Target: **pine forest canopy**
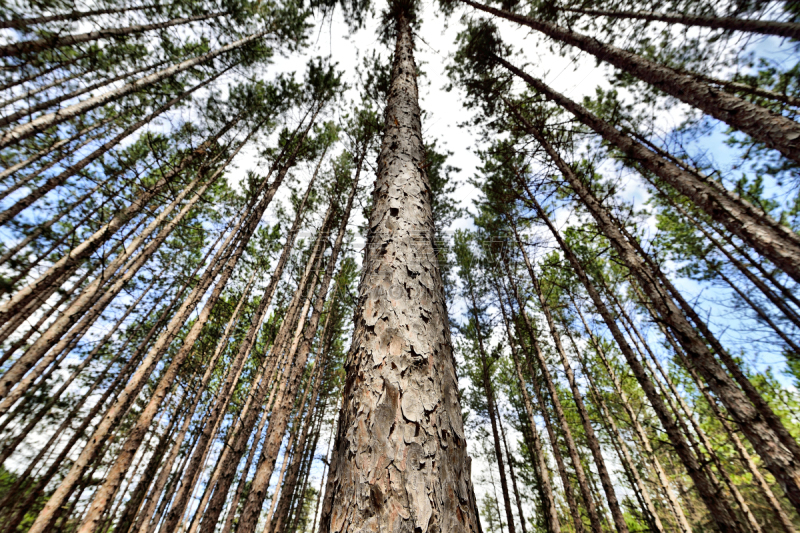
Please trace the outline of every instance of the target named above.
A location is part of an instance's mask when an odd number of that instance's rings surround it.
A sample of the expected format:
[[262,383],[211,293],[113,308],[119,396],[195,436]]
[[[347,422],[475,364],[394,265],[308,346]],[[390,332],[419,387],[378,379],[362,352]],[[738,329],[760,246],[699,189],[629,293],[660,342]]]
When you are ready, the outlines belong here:
[[397,0],[41,1],[0,1],[0,533],[605,533],[797,533],[800,520],[800,4],[790,0],[663,1],[631,0]]

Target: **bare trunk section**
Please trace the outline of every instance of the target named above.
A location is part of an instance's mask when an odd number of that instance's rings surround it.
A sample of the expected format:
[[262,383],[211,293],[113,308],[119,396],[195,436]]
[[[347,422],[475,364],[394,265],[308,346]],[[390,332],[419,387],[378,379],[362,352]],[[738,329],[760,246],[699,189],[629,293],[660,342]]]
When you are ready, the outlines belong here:
[[516,243],[522,255],[547,324],[557,352],[561,360],[585,433],[588,444],[603,487],[616,529],[620,533],[628,533],[628,529],[621,509],[596,436],[587,410],[583,401],[583,396],[575,380],[574,374],[566,354],[549,305],[541,288],[539,281],[530,262],[526,251],[519,238],[516,226],[512,223]]
[[690,15],[679,13],[662,13],[646,11],[599,10],[595,9],[568,8],[560,8],[564,11],[592,16],[600,16],[615,19],[628,19],[663,22],[670,24],[677,24],[689,26],[695,26],[732,31],[756,33],[767,35],[773,35],[795,39],[800,38],[800,24],[768,20],[746,19],[731,17],[717,17]]
[[269,34],[271,30],[265,30],[250,35],[201,55],[184,61],[109,91],[61,109],[57,112],[40,116],[29,122],[18,126],[0,135],[0,148],[4,148],[10,145],[30,137],[55,125],[72,119],[90,110],[106,104],[196,66],[204,63],[220,55],[243,46]]
[[537,460],[534,466],[540,481],[540,495],[542,502],[544,515],[548,533],[560,533],[561,527],[552,487],[550,480],[549,467],[546,461],[538,429],[535,422],[533,406],[523,375],[522,369],[516,347],[516,343],[511,331],[509,320],[505,307],[504,300],[499,288],[496,288],[504,324],[513,360],[519,387],[523,400],[532,438],[533,450],[531,450]]
[[[577,276],[588,292],[594,304],[619,347],[665,430],[674,449],[680,458],[717,526],[723,532],[739,532],[737,524],[718,500],[719,496],[690,448],[664,402],[619,328],[614,317],[608,309],[594,285],[584,270],[580,262],[533,195],[529,194],[529,200],[540,218],[548,227],[564,253]],[[562,172],[571,170],[566,164]]]
[[[520,314],[528,331],[534,354],[550,397],[574,469],[586,511],[589,517],[593,533],[599,533],[603,531],[601,520],[590,489],[588,479],[562,405],[559,398],[557,390],[537,337],[537,333],[525,310],[524,305],[510,271],[506,265],[507,276],[512,293],[517,302]],[[558,442],[554,434],[550,436],[554,450],[558,446]],[[544,409],[544,403],[540,400]]]
[[[144,125],[149,124],[152,120],[192,94],[192,93],[205,86],[230,69],[230,66],[191,88],[184,91],[141,119],[135,122],[76,163],[71,165],[58,174],[49,178],[40,186],[32,191],[25,197],[17,201],[10,207],[0,213],[0,226],[4,225],[28,207],[54,189],[65,183],[67,179],[79,173],[94,161],[103,156],[110,150]],[[181,170],[200,154],[196,151],[188,154],[177,167],[177,171]],[[165,176],[154,186],[156,190],[174,176],[178,173],[174,171]],[[208,141],[199,147],[200,153],[207,148],[221,136],[221,133],[212,141]],[[233,126],[237,120],[228,123]],[[224,127],[223,132],[228,131]],[[133,202],[132,206],[138,203]]]
[[800,125],[790,119],[774,113],[762,107],[725,92],[717,91],[706,83],[690,75],[679,72],[669,67],[653,62],[642,56],[599,41],[555,24],[481,4],[472,0],[461,0],[467,5],[507,20],[529,27],[554,39],[578,48],[612,65],[723,122],[771,148],[779,151],[789,159],[800,162]]
[[[614,222],[608,212],[544,137],[541,132],[526,121],[526,128],[545,149],[571,187],[579,197],[639,284],[660,316],[675,334],[696,368],[723,403],[764,461],[765,465],[781,484],[788,497],[796,507],[800,509],[800,464],[797,443],[789,436],[790,442],[780,430],[782,424],[761,398],[761,404],[751,401],[753,395],[747,395],[725,371],[685,317],[683,311],[688,305],[679,307],[671,297],[677,293],[674,287],[662,285],[665,280],[664,276],[654,272],[644,257]],[[717,350],[724,361],[728,352]],[[732,372],[739,368],[734,364],[733,368],[727,365]],[[706,336],[709,340],[713,339],[709,332]]]
[[347,377],[337,439],[327,490],[331,495],[322,511],[321,531],[341,533],[370,528],[394,531],[480,531],[478,512],[470,478],[471,461],[467,454],[443,286],[434,248],[434,227],[431,212],[430,189],[423,165],[425,161],[409,13],[395,3],[397,37],[389,94],[385,112],[385,128],[371,215],[352,346],[346,362]]
[[[573,114],[576,118],[599,134],[606,140],[644,168],[663,180],[709,215],[714,220],[722,224],[725,228],[748,244],[794,279],[800,282],[800,237],[743,199],[732,193],[713,180],[685,170],[659,155],[599,118],[582,106],[554,90],[540,80],[527,74],[499,56],[496,61],[547,97]],[[513,114],[519,115],[511,103],[506,103]]]
[[20,42],[3,46],[0,46],[0,57],[17,57],[27,54],[40,52],[44,50],[68,46],[103,39],[124,37],[129,35],[167,28],[199,21],[220,17],[223,13],[204,14],[185,18],[179,18],[163,22],[144,25],[138,25],[120,28],[109,28],[82,34],[66,35],[56,34],[54,37]]
[[507,457],[509,466],[509,473],[510,475],[517,508],[520,519],[522,533],[527,533],[526,521],[522,506],[521,496],[518,488],[516,475],[514,469],[514,459],[511,454],[508,444],[504,427],[501,419],[499,426],[501,431],[501,435],[506,457]]

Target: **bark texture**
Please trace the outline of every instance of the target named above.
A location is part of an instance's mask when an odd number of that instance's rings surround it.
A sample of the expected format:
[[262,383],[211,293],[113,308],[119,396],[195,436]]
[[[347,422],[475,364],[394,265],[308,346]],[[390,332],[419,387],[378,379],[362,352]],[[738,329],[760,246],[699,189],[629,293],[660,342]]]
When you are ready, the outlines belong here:
[[471,461],[467,454],[443,285],[435,251],[430,189],[425,171],[417,84],[409,13],[395,4],[397,37],[389,95],[385,111],[385,127],[371,214],[352,345],[346,361],[347,378],[332,464],[321,522],[322,532],[480,532],[478,513],[470,477]]

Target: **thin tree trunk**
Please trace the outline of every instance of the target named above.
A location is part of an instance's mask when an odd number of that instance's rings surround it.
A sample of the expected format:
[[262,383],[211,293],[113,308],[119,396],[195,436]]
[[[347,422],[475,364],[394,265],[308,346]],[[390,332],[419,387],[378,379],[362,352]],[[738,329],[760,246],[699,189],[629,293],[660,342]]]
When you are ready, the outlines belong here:
[[224,13],[217,12],[208,14],[197,15],[185,18],[178,18],[163,22],[143,25],[138,25],[119,28],[110,28],[81,34],[65,35],[56,34],[54,37],[18,42],[0,47],[0,57],[17,57],[32,53],[37,53],[43,51],[102,39],[119,38],[148,31],[158,30],[219,17]]
[[[351,532],[367,528],[480,532],[477,506],[470,478],[471,461],[467,455],[442,279],[434,251],[434,227],[431,212],[430,189],[424,168],[425,152],[423,147],[410,14],[394,3],[397,40],[385,116],[385,128],[367,242],[364,270],[360,285],[352,348],[345,364],[348,376],[328,489],[331,495],[322,511],[321,531]],[[370,428],[356,433],[357,427]],[[436,410],[435,423],[430,415]]]
[[[539,344],[536,331],[525,310],[516,284],[506,263],[506,272],[512,292],[520,309],[519,313],[523,320],[529,335],[535,357],[542,374],[549,395],[572,462],[585,507],[594,533],[601,533],[603,530],[599,513],[590,490],[588,479],[562,405],[552,377],[547,367],[547,362]],[[558,445],[555,434],[551,435],[552,445],[554,450]],[[542,402],[543,410],[546,408]]]
[[[32,191],[25,197],[16,201],[12,206],[0,213],[0,226],[4,225],[38,200],[54,189],[64,184],[68,178],[77,174],[94,161],[103,156],[110,150],[144,125],[151,123],[153,119],[171,108],[197,90],[207,85],[232,67],[228,67],[189,89],[184,91],[141,119],[135,122],[76,163],[71,165],[58,174],[51,177],[40,186]],[[200,152],[194,151],[185,156],[177,166],[171,172],[167,172],[151,190],[143,195],[139,202],[134,201],[129,208],[134,206],[143,205],[152,198],[153,194],[167,183],[193,160],[239,121],[242,116],[238,116],[226,124],[222,131],[208,140],[199,147]],[[126,211],[119,215],[129,215]]]
[[722,89],[732,93],[740,92],[754,95],[784,103],[794,107],[800,107],[800,98],[782,93],[743,83],[730,80],[723,80],[715,78],[696,72],[692,72],[689,74],[695,77],[710,84],[722,87]]
[[500,419],[499,428],[500,426],[501,435],[506,457],[507,457],[509,466],[509,473],[511,478],[514,495],[522,529],[522,533],[527,533],[526,520],[523,512],[521,496],[518,487],[513,465],[514,460],[510,452],[502,419]]
[[714,91],[708,84],[692,76],[654,62],[638,54],[624,50],[549,22],[495,8],[470,0],[461,0],[466,4],[480,10],[538,31],[556,40],[576,47],[612,65],[723,122],[771,148],[779,151],[789,159],[800,162],[800,125],[788,118],[771,112],[767,109],[725,92]]
[[695,26],[732,31],[755,33],[767,35],[773,35],[795,39],[800,38],[800,24],[768,20],[746,19],[731,17],[718,17],[691,15],[680,13],[662,13],[647,11],[600,10],[594,9],[569,8],[559,8],[563,11],[585,15],[606,17],[613,19],[628,19],[663,22],[670,24],[677,24],[689,26]]
[[[528,130],[545,149],[575,192],[590,212],[623,261],[637,280],[659,313],[676,335],[698,370],[724,404],[764,461],[766,466],[781,484],[790,500],[800,509],[800,463],[797,443],[790,437],[791,443],[775,426],[783,426],[767,405],[764,411],[764,405],[755,405],[716,360],[706,344],[695,331],[670,295],[678,292],[661,285],[664,277],[654,273],[635,247],[614,223],[606,210],[538,130],[528,123]],[[724,360],[727,355],[724,351],[718,355]],[[712,511],[717,518],[721,518],[716,512]]]
[[736,523],[719,501],[719,496],[690,448],[681,432],[632,349],[621,332],[615,320],[569,245],[565,242],[536,199],[529,192],[529,200],[541,220],[546,224],[570,263],[575,273],[588,292],[595,306],[615,340],[663,426],[674,449],[680,458],[718,528],[723,532],[735,532],[739,531]]
[[[542,290],[540,284],[518,235],[516,226],[512,221],[512,227],[517,245],[522,255],[547,324],[557,352],[559,356],[572,392],[573,399],[581,419],[587,441],[604,490],[616,529],[620,533],[628,533],[628,529],[621,509],[596,436],[587,410],[583,401],[583,396],[576,382],[573,371],[567,357],[549,305]],[[540,358],[540,364],[545,365],[544,360]],[[550,379],[547,375],[545,379]]]
[[22,18],[10,18],[0,21],[0,28],[10,28],[21,29],[36,25],[62,21],[73,21],[92,16],[111,14],[116,14],[134,11],[138,11],[150,9],[155,9],[162,6],[154,5],[152,6],[139,6],[120,8],[99,9],[86,11],[74,11],[67,13],[45,16]]
[[[522,369],[503,300],[499,288],[497,288],[497,295],[509,344],[514,362],[518,385],[522,395],[531,435],[532,451],[536,460],[534,467],[540,481],[540,494],[542,501],[543,513],[548,533],[560,533],[561,527],[549,474],[549,466],[546,461],[537,426],[534,417],[534,412],[531,399],[524,379]],[[571,491],[567,484],[568,498],[573,501],[570,505],[571,511],[575,506]]]
[[655,469],[660,486],[666,495],[671,509],[681,531],[685,533],[692,533],[692,529],[672,488],[669,480],[652,446],[649,438],[641,425],[628,397],[609,362],[601,345],[589,327],[583,315],[574,300],[572,299],[573,307],[580,318],[593,346],[610,378],[616,394],[619,398],[630,420],[636,434],[647,456]]
[[109,91],[61,109],[57,112],[40,116],[33,120],[5,132],[0,137],[0,148],[4,148],[14,143],[21,141],[62,122],[68,121],[89,111],[166,79],[196,66],[207,62],[216,57],[229,51],[237,49],[270,33],[271,30],[263,30],[203,54],[176,64]]

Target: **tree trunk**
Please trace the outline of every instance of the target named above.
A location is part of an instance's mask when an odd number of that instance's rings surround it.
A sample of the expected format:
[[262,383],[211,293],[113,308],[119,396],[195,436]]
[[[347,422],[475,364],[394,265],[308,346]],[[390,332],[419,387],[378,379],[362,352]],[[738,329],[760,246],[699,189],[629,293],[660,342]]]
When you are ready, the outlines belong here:
[[481,4],[472,0],[461,0],[467,5],[521,25],[527,26],[556,40],[583,50],[631,75],[729,125],[771,148],[780,151],[785,157],[800,163],[800,126],[794,121],[728,93],[716,91],[707,84],[693,77],[652,61],[642,56],[599,41],[555,24]]
[[693,533],[691,528],[676,495],[672,489],[670,482],[652,446],[649,438],[639,422],[638,417],[607,358],[602,347],[588,325],[576,302],[572,299],[573,306],[589,336],[590,341],[601,360],[614,386],[614,389],[630,419],[635,432],[646,454],[650,459],[662,489],[666,495],[671,509],[682,533]]
[[0,135],[0,148],[4,148],[32,136],[53,126],[70,120],[91,110],[111,102],[199,65],[207,62],[216,57],[229,51],[237,49],[270,33],[270,30],[263,30],[203,54],[176,64],[104,93],[71,105],[56,112],[40,116],[27,123],[18,126]]
[[[587,441],[589,447],[603,487],[616,529],[620,533],[628,533],[628,529],[615,493],[613,485],[605,463],[599,443],[591,423],[591,419],[584,404],[582,394],[575,380],[574,374],[561,341],[560,335],[558,331],[549,306],[523,245],[520,241],[516,226],[512,223],[512,227],[517,245],[522,255],[543,313],[547,322],[549,330],[569,383],[574,401],[581,419]],[[543,359],[539,363],[544,364]]]
[[[561,527],[549,474],[549,466],[546,461],[541,441],[534,417],[533,407],[523,374],[514,338],[511,331],[509,321],[499,288],[496,288],[498,300],[512,355],[519,387],[522,395],[531,435],[532,451],[536,460],[534,467],[540,481],[540,494],[543,508],[542,513],[545,519],[548,533],[560,533]],[[574,500],[569,489],[568,497],[571,501],[570,509],[574,508]]]
[[[526,312],[518,290],[507,264],[506,265],[506,272],[512,292],[520,309],[519,313],[524,321],[534,353],[548,392],[571,459],[586,510],[589,517],[593,533],[601,533],[603,530],[599,513],[595,505],[585,470],[561,403],[552,376],[547,367],[547,363],[537,338],[537,333]],[[555,434],[551,435],[552,445],[554,449],[559,445]]]
[[[25,197],[16,201],[12,206],[0,213],[0,226],[4,225],[28,207],[54,189],[66,182],[68,178],[77,174],[87,167],[92,162],[103,156],[110,150],[144,125],[149,124],[153,119],[171,108],[177,103],[183,100],[197,90],[207,85],[232,67],[228,67],[217,73],[206,80],[183,92],[141,119],[135,122],[76,163],[71,165],[56,175],[51,177],[40,186],[32,191]],[[242,116],[238,116],[223,127],[222,132],[208,140],[195,151],[187,155],[175,168],[172,173],[168,172],[154,187],[155,190],[161,187],[185,167],[220,137],[237,123]],[[130,206],[138,205],[135,200]],[[145,198],[149,195],[145,194]]]
[[[775,421],[765,414],[762,406],[755,406],[716,360],[703,339],[696,332],[669,294],[678,292],[661,285],[664,277],[653,273],[650,267],[623,233],[614,223],[606,210],[537,129],[531,126],[528,130],[546,150],[572,188],[593,216],[603,234],[607,237],[631,273],[639,283],[663,320],[669,325],[697,369],[724,404],[764,461],[766,466],[779,482],[795,506],[800,509],[800,463],[796,454],[797,444],[790,446],[783,435],[774,429]],[[725,357],[725,353],[719,353],[720,357]]]
[[480,531],[478,512],[470,477],[471,460],[467,456],[442,280],[434,249],[434,227],[431,212],[430,189],[425,171],[410,14],[394,3],[397,37],[389,94],[385,112],[385,129],[370,220],[368,242],[360,288],[352,347],[346,363],[347,381],[329,484],[330,500],[323,509],[321,532],[354,532],[366,528],[397,530]]
[[465,290],[469,292],[471,306],[469,312],[475,322],[474,326],[478,343],[482,383],[484,389],[488,414],[492,431],[494,449],[498,470],[507,523],[508,533],[515,533],[516,531],[503,457],[499,432],[494,393],[489,372],[489,368],[481,327],[474,287],[471,277],[467,275]]
[[598,311],[619,347],[665,430],[674,449],[680,458],[718,528],[723,532],[739,532],[738,527],[734,519],[728,513],[725,507],[720,505],[719,497],[681,432],[632,349],[621,332],[614,317],[610,312],[579,261],[534,197],[529,193],[529,200],[535,209],[540,219],[546,224],[570,263],[575,273],[585,287]]
[[36,103],[27,108],[21,109],[8,115],[0,117],[0,127],[4,127],[26,117],[32,117],[34,113],[53,107],[65,101],[70,100],[99,88],[123,79],[128,78],[160,66],[168,61],[160,61],[160,62],[142,67],[134,70],[81,87],[71,92],[65,92],[51,99]]
[[0,57],[17,57],[32,53],[38,53],[44,50],[49,50],[102,39],[115,38],[120,38],[139,33],[167,28],[219,17],[224,13],[216,12],[216,13],[197,15],[185,18],[178,18],[163,22],[144,25],[140,25],[118,28],[110,28],[81,34],[61,35],[57,34],[53,37],[19,42],[0,47]]
[[584,15],[605,17],[613,19],[628,19],[663,22],[670,24],[677,24],[689,26],[695,26],[732,31],[755,33],[785,37],[793,39],[800,39],[800,24],[767,20],[747,19],[732,17],[715,17],[690,15],[679,13],[663,13],[644,11],[600,10],[575,8],[560,8],[564,11]]
[[511,455],[506,436],[502,419],[499,425],[505,454],[508,460],[509,468],[509,473],[510,475],[517,508],[520,519],[522,533],[527,533],[526,519],[523,510],[521,496],[518,487],[513,465],[514,459]]

